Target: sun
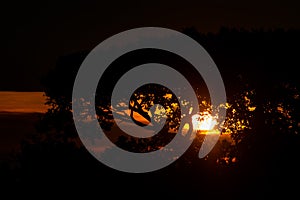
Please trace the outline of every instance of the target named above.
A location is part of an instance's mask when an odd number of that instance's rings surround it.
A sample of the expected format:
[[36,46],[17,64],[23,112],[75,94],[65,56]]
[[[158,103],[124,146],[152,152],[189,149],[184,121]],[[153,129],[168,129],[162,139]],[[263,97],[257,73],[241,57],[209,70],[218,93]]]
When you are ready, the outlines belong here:
[[208,112],[201,112],[203,113],[193,115],[192,118],[192,123],[194,132],[195,131],[203,133],[214,133],[218,131],[214,129],[217,124],[217,119],[214,117]]

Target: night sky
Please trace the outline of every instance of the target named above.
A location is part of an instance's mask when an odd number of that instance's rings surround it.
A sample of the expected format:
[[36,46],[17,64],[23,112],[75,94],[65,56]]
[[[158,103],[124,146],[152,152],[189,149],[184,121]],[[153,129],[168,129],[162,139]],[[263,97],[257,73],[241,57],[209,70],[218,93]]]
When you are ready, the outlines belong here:
[[249,2],[233,0],[227,1],[223,0],[216,3],[212,1],[198,1],[194,3],[186,1],[158,1],[141,1],[137,2],[119,1],[86,1],[80,0],[68,1],[47,0],[38,2],[20,1],[5,1],[1,6],[1,44],[0,49],[2,57],[0,79],[0,90],[37,91],[41,90],[40,80],[55,64],[57,57],[87,49],[91,49],[105,39],[121,31],[133,28],[147,26],[157,26],[180,30],[190,27],[194,27],[201,32],[216,32],[222,27],[232,27],[250,29],[296,28],[300,29],[300,7],[298,1],[287,0],[283,1],[268,1],[253,0]]

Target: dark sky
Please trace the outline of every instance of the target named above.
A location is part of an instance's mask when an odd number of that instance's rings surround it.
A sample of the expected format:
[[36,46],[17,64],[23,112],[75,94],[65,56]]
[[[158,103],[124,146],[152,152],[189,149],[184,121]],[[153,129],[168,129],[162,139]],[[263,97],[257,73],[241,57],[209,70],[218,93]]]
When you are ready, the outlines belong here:
[[137,2],[127,1],[116,1],[78,0],[69,1],[46,0],[37,2],[19,1],[1,2],[1,52],[2,58],[0,78],[0,90],[40,90],[40,78],[52,67],[59,56],[86,49],[91,49],[106,38],[121,31],[133,28],[147,26],[158,26],[180,30],[189,27],[194,27],[203,32],[216,32],[223,26],[249,29],[254,28],[300,28],[300,7],[297,1],[286,0],[282,1],[268,0],[264,1],[260,0],[245,1],[235,0],[223,0],[216,3],[212,1],[198,1],[194,3],[186,1],[141,1]]

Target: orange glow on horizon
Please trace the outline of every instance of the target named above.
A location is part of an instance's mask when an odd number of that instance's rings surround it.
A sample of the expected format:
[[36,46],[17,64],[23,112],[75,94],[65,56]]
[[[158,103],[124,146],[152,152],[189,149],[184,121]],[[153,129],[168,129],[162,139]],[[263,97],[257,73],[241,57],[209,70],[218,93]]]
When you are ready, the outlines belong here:
[[43,92],[24,92],[4,91],[0,91],[0,112],[31,113],[45,113],[49,107],[44,104],[46,99]]

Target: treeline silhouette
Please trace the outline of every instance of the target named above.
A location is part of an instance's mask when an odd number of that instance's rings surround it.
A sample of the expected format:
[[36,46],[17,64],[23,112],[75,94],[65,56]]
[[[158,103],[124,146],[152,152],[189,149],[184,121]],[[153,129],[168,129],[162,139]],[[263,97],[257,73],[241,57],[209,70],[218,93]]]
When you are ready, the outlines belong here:
[[[78,137],[74,126],[71,109],[72,88],[79,67],[90,50],[80,52],[59,58],[55,67],[43,80],[44,90],[48,98],[46,103],[51,107],[38,123],[37,128],[40,134],[24,140],[19,154],[15,155],[13,167],[5,164],[1,165],[2,179],[6,185],[16,188],[39,187],[43,186],[46,192],[54,188],[65,193],[76,193],[85,187],[90,189],[80,191],[95,191],[95,194],[125,197],[143,197],[136,193],[142,192],[144,196],[156,198],[170,198],[174,197],[197,198],[248,199],[259,196],[266,198],[283,194],[287,196],[293,195],[300,179],[298,159],[300,155],[299,116],[300,87],[298,74],[296,70],[300,63],[298,58],[300,42],[300,30],[266,29],[249,30],[222,28],[218,33],[200,33],[194,28],[188,28],[181,31],[200,43],[209,53],[218,67],[224,80],[229,102],[236,102],[236,106],[244,99],[244,95],[251,92],[253,104],[256,108],[252,116],[243,116],[251,121],[250,128],[237,133],[235,146],[225,141],[220,141],[206,158],[200,160],[197,156],[199,148],[199,138],[195,140],[185,154],[170,166],[155,172],[143,174],[130,174],[116,171],[105,166],[92,157],[83,146]],[[102,107],[109,107],[109,96],[112,88],[120,76],[133,67],[146,62],[159,62],[173,66],[187,77],[194,84],[196,88],[200,88],[199,95],[203,96],[207,95],[207,90],[201,77],[196,76],[188,70],[193,70],[191,66],[173,55],[168,55],[149,50],[142,52],[136,52],[125,59],[120,59],[113,65],[118,66],[118,72],[111,67],[104,78],[99,81],[97,97]],[[97,114],[106,118],[111,118],[111,113],[98,109]],[[112,125],[100,119],[101,126],[109,130]],[[66,190],[65,185],[76,188],[76,192]],[[136,53],[144,55],[135,57]],[[123,137],[123,145],[127,144]],[[227,114],[232,116],[232,111]]]

